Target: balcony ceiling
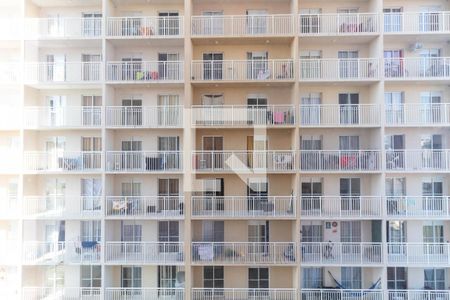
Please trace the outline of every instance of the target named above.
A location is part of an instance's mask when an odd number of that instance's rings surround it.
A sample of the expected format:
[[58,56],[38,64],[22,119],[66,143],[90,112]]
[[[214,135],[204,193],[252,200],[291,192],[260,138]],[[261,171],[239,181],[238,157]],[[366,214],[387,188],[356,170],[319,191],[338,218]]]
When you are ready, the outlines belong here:
[[182,4],[185,2],[182,0],[112,0],[115,5],[120,5],[139,4]]
[[80,7],[91,6],[101,6],[101,0],[29,0],[33,3],[38,6],[43,7],[66,7],[68,6],[73,7],[82,6]]

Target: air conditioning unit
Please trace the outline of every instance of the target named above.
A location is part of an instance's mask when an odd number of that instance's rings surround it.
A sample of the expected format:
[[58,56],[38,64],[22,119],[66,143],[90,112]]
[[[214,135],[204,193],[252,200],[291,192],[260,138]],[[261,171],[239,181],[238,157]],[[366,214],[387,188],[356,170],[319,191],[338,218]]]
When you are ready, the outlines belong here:
[[416,43],[411,44],[408,48],[409,51],[413,52],[419,50],[423,48],[423,44],[421,43],[416,42]]

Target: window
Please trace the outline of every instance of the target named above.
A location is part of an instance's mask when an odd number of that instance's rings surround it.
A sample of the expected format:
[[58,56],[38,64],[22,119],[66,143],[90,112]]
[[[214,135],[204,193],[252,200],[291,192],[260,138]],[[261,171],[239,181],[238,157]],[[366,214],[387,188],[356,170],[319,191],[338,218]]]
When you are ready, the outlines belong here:
[[387,92],[384,94],[386,109],[386,122],[389,124],[401,124],[405,121],[404,118],[404,92]]
[[397,8],[385,8],[383,9],[384,15],[384,31],[387,32],[399,32],[403,30],[403,15],[400,13],[404,10],[400,7],[395,7]]
[[159,108],[158,111],[158,119],[157,124],[160,126],[175,126],[179,124],[181,119],[180,113],[178,109],[179,103],[179,95],[158,95],[157,104]]
[[420,109],[421,121],[427,123],[437,123],[442,122],[442,118],[443,116],[441,112],[442,108],[441,106],[442,96],[442,92],[437,92],[432,91],[428,92],[420,92],[420,100],[421,104]]
[[224,221],[211,221],[207,220],[202,222],[202,240],[206,242],[224,242]]
[[319,8],[313,8],[309,9],[301,9],[300,12],[300,19],[301,33],[308,34],[319,33],[320,28],[319,21],[319,16],[322,12],[323,11]]
[[359,74],[359,64],[358,59],[359,55],[358,51],[338,51],[339,67],[339,74],[340,78],[357,78]]
[[268,251],[267,247],[269,246],[265,243],[269,242],[269,221],[249,221],[248,230],[248,240],[250,244],[248,245],[249,249],[249,253],[265,253]]
[[204,267],[203,268],[203,286],[204,288],[215,289],[223,289],[224,287],[224,267],[222,266],[206,266]]
[[361,221],[342,221],[341,224],[341,232],[340,234],[341,242],[348,243],[360,243],[361,241]]
[[318,268],[312,267],[314,268],[303,268],[302,271],[303,272],[302,277],[302,288],[305,289],[318,289],[323,287],[323,268]]
[[[423,242],[426,243],[443,243],[444,241],[444,227],[442,223],[442,221],[424,221],[423,230]],[[437,249],[430,249],[430,251],[435,250],[439,250]]]
[[141,126],[142,124],[142,100],[138,98],[131,97],[127,97],[129,98],[122,99],[122,112],[121,117],[122,121],[122,125],[127,126]]
[[175,266],[158,266],[158,288],[175,288],[176,277],[177,271],[177,267]]
[[102,151],[102,137],[81,137],[81,149],[84,153],[82,159],[84,169],[97,169],[101,167],[101,160],[100,151]]
[[425,290],[444,290],[446,289],[445,284],[445,269],[439,269],[433,268],[435,269],[424,269],[424,284]]
[[88,241],[92,242],[93,241],[100,242],[101,238],[101,221],[81,221],[81,241]]
[[351,214],[353,210],[356,214],[360,211],[361,207],[361,203],[360,194],[361,196],[360,178],[340,178],[340,186],[341,206],[341,210],[346,213]]
[[320,214],[322,203],[321,197],[322,195],[322,179],[317,179],[311,178],[310,180],[301,182],[301,204],[302,214],[309,214],[313,215],[316,214]]
[[406,178],[400,177],[394,177],[390,178],[385,178],[385,191],[387,198],[387,211],[388,215],[395,215],[402,214],[406,213],[407,204],[405,199],[406,193]]
[[342,284],[345,289],[361,289],[362,284],[362,280],[361,276],[362,272],[360,267],[342,267],[341,270],[341,276]]
[[82,265],[81,268],[81,287],[86,288],[97,288],[101,287],[101,266],[86,265]]
[[[128,266],[126,267],[122,267],[121,272],[122,284],[121,288],[141,288],[142,284],[142,268],[139,266]],[[138,292],[137,289],[136,292]]]
[[248,210],[253,210],[266,212],[270,212],[273,210],[271,206],[269,206],[268,199],[268,183],[267,178],[249,178],[247,184],[247,192]]
[[181,66],[177,63],[180,59],[180,55],[177,53],[158,53],[158,70],[159,74],[158,75],[160,79],[171,80],[179,80],[181,76],[180,67]]
[[301,239],[302,243],[315,243],[322,242],[323,240],[323,231],[322,224],[307,224],[309,225],[302,224],[301,227]]
[[82,117],[83,125],[93,125],[100,126],[101,124],[101,114],[102,96],[89,95],[83,95],[82,98]]
[[387,270],[387,279],[388,289],[397,290],[403,290],[407,289],[407,272],[405,267],[388,267]]
[[224,57],[223,53],[213,52],[209,52],[211,53],[203,53],[203,80],[221,80],[223,76],[223,61]]
[[83,212],[99,212],[101,209],[102,182],[100,178],[82,178],[80,183],[81,187],[82,204],[82,208]]
[[426,211],[436,211],[437,214],[440,211],[444,212],[444,202],[442,197],[443,195],[443,179],[440,177],[432,177],[430,178],[423,178],[422,183],[422,195],[424,196],[423,201],[422,208]]
[[249,34],[263,34],[267,32],[267,21],[268,23],[267,15],[267,11],[265,10],[248,10],[246,11],[247,17],[247,22],[246,26],[248,35]]
[[269,287],[269,268],[249,268],[248,273],[248,287],[251,289],[268,289]]
[[268,52],[247,52],[247,78],[252,80],[256,79],[260,80],[269,79],[272,75],[268,65],[268,56],[269,58]]
[[320,60],[322,57],[322,52],[319,50],[312,50],[310,51],[302,51],[300,54],[300,66],[301,66],[300,70],[301,72],[300,77],[304,79],[308,79],[321,78],[323,70],[322,62]]
[[100,13],[82,13],[83,22],[82,23],[82,31],[84,36],[100,36],[101,34],[102,21],[101,23],[102,14]]
[[210,18],[205,18],[202,20],[202,24],[201,28],[197,29],[195,33],[199,33],[201,32],[205,35],[222,35],[224,32],[224,24],[223,11],[205,11],[201,14]]
[[179,179],[175,178],[159,178],[158,181],[158,211],[173,211],[182,210],[182,205],[179,201]]
[[300,118],[303,125],[307,125],[320,124],[321,122],[321,107],[320,109],[322,95],[319,93],[310,93],[301,96],[301,114]]
[[424,6],[420,8],[421,12],[419,16],[419,30],[423,32],[429,32],[438,31],[440,30],[441,14],[440,15],[441,7],[439,6]]
[[340,124],[359,124],[359,93],[340,93],[338,96],[339,106]]
[[405,155],[404,151],[405,143],[405,135],[385,135],[385,140],[386,160],[386,165],[387,169],[400,169],[404,168],[405,164]]
[[46,281],[46,287],[59,288],[65,287],[64,286],[64,267],[63,265],[60,265],[56,266],[49,266],[45,268],[45,273],[44,278]]
[[179,13],[177,12],[159,12],[158,17],[159,15],[159,35],[177,35],[179,34],[180,22],[179,17],[178,19]]
[[178,246],[179,238],[179,221],[158,221],[158,241],[164,243],[160,245],[160,252],[166,253],[169,252],[179,252],[179,244]]

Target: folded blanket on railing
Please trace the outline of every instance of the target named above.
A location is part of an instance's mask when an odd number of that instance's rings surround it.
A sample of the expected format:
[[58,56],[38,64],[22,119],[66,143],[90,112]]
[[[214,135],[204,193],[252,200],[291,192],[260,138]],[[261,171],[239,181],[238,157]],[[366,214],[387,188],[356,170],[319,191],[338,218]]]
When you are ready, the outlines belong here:
[[97,241],[83,241],[81,242],[82,248],[95,248],[98,243]]

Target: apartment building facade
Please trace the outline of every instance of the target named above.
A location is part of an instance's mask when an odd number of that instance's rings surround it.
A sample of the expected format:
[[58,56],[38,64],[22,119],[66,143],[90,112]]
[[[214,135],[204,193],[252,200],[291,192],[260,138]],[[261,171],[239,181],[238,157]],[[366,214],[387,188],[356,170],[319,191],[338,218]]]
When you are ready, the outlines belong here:
[[187,299],[198,300],[227,299],[328,300],[355,299],[388,300],[446,300],[450,299],[450,5],[447,0],[338,0],[333,2],[306,0],[19,0],[0,0],[0,204],[0,299]]

